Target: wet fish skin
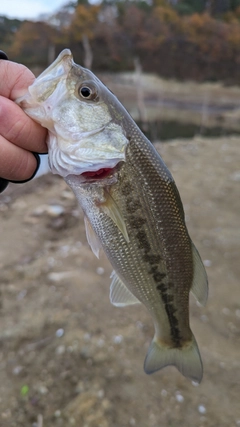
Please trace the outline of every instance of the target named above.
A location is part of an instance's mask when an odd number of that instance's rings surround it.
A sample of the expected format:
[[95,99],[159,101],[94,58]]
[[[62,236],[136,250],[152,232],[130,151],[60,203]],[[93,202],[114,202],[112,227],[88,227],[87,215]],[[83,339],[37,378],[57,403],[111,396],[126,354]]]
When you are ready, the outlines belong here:
[[[118,100],[92,73],[73,63],[68,72],[65,87],[69,80],[72,87],[80,82],[94,82],[98,91],[97,106],[105,106],[100,112],[104,118],[104,108],[107,118],[98,119],[98,133],[103,139],[109,120],[116,125],[117,141],[117,149],[124,148],[124,155],[119,157],[111,172],[104,178],[95,177],[85,178],[80,174],[72,173],[66,162],[65,171],[62,175],[75,194],[86,216],[87,235],[90,244],[96,254],[101,244],[114,269],[110,293],[111,302],[117,306],[130,305],[139,302],[143,303],[151,315],[155,326],[155,334],[144,364],[145,373],[152,373],[168,365],[175,365],[182,374],[200,383],[202,377],[202,363],[196,342],[189,325],[189,293],[191,288],[200,302],[205,303],[207,298],[207,276],[199,255],[190,238],[185,224],[183,207],[178,191],[170,172],[153,146],[143,134]],[[21,98],[20,103],[30,116],[35,114],[31,108],[31,104],[38,108],[29,94],[25,100]],[[54,157],[51,145],[51,134],[53,127],[48,118],[47,126],[50,130],[49,149]],[[69,98],[69,115],[74,114],[70,104],[76,105],[75,98]],[[103,157],[100,163],[102,167],[107,167]],[[87,100],[80,106],[84,111]],[[55,66],[62,66],[61,59]],[[52,138],[58,138],[56,130]],[[46,126],[45,120],[41,118],[41,123]],[[88,124],[84,124],[89,132]],[[70,89],[65,89],[65,95]],[[88,115],[84,120],[90,120]],[[91,140],[95,138],[94,131]],[[94,114],[98,114],[97,107]],[[82,158],[78,158],[81,165]],[[64,143],[64,137],[60,145]]]

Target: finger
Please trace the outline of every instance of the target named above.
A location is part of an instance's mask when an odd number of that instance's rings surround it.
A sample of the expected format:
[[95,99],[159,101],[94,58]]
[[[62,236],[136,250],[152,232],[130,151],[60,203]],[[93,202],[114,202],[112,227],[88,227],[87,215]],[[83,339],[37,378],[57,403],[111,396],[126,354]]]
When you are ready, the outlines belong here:
[[35,79],[34,74],[26,67],[24,65],[15,63],[10,61],[0,60],[0,94],[5,97],[14,100],[18,97],[23,95],[26,91],[29,85],[31,85]]
[[0,134],[6,139],[10,141],[14,144],[26,150],[34,151],[40,153],[46,153],[47,151],[46,138],[47,134],[47,130],[40,125],[35,122],[26,115],[21,108],[14,103],[10,100],[1,96],[0,97]]
[[7,141],[4,137],[0,136],[0,165],[1,177],[10,180],[17,181],[21,181],[29,179],[34,173],[37,167],[37,163],[36,159],[32,153]]

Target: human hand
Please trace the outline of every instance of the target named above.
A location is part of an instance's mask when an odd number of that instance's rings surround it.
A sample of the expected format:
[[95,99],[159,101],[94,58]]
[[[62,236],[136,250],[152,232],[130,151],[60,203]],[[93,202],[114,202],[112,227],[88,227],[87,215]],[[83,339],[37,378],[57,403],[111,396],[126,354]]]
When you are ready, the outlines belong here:
[[25,93],[29,85],[33,83],[35,77],[31,71],[23,65],[0,59],[0,177],[13,181],[24,181],[32,177],[37,167],[37,161],[32,152],[43,153],[47,153],[46,137],[48,131],[35,122],[26,115],[21,108],[14,103],[14,100]]

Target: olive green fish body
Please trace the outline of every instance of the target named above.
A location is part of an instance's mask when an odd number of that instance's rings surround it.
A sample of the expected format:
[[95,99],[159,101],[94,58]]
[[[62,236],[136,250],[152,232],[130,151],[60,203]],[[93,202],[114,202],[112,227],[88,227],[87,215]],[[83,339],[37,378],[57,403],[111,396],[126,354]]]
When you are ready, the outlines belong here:
[[103,248],[114,269],[110,290],[110,300],[116,306],[125,306],[141,302],[151,314],[155,328],[155,334],[143,367],[147,373],[152,373],[168,365],[175,365],[183,375],[197,381],[202,381],[202,363],[196,342],[189,325],[189,293],[191,289],[199,301],[204,304],[207,298],[207,279],[205,270],[199,255],[190,238],[185,224],[183,207],[177,188],[169,171],[154,147],[143,134],[118,100],[91,72],[74,63],[70,51],[66,48],[48,69],[41,74],[17,102],[29,116],[48,128],[49,162],[52,172],[61,175],[73,190],[85,214],[85,222],[88,241],[94,253],[98,256],[100,247]]
[[[201,381],[202,371],[202,365],[197,346],[189,326],[189,292],[192,286],[194,273],[193,246],[185,225],[183,208],[179,194],[171,174],[155,149],[144,136],[134,123],[129,122],[125,130],[130,142],[126,152],[126,160],[115,174],[114,184],[106,185],[102,181],[75,186],[72,181],[72,177],[67,180],[77,197],[118,277],[138,300],[144,304],[152,316],[155,327],[155,336],[153,344],[159,345],[163,354],[167,353],[165,358],[149,363],[145,362],[145,370],[149,373],[153,372],[168,364],[175,364],[182,373],[197,381]],[[109,196],[114,200],[124,220],[129,238],[128,243],[123,234],[112,220],[102,209],[106,200]],[[192,353],[187,359],[186,367],[179,356],[183,349],[190,349]],[[120,304],[116,300],[115,305],[126,305]]]

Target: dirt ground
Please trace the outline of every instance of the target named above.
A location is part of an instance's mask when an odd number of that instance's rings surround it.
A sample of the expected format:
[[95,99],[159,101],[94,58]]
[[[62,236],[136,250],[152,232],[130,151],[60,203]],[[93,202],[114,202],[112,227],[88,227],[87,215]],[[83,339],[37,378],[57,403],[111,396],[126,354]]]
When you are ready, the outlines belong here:
[[48,427],[52,426],[103,427],[161,427],[229,427],[240,426],[240,223],[239,219],[240,205],[240,138],[200,139],[193,140],[180,140],[157,146],[175,178],[183,200],[189,231],[205,263],[210,283],[209,299],[206,308],[199,307],[191,296],[191,325],[198,342],[204,363],[204,377],[201,385],[197,385],[181,376],[173,366],[149,376],[143,373],[143,363],[147,349],[153,335],[153,323],[143,306],[116,308],[109,303],[109,291],[111,267],[103,254],[99,261],[92,253],[86,241],[83,216],[71,192],[60,178],[49,175],[22,186],[13,185],[0,196],[0,233],[1,237],[0,258],[1,273],[0,346],[0,427]]

